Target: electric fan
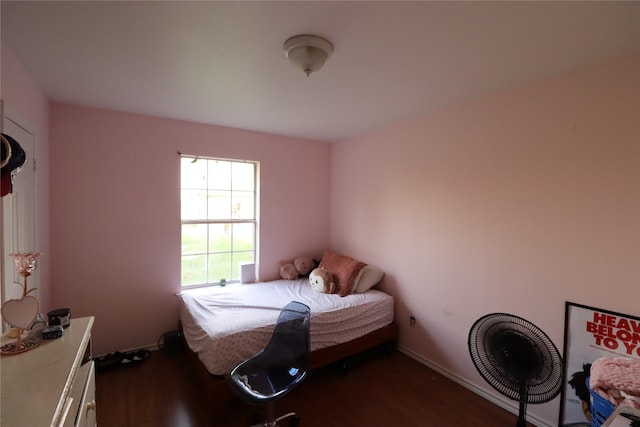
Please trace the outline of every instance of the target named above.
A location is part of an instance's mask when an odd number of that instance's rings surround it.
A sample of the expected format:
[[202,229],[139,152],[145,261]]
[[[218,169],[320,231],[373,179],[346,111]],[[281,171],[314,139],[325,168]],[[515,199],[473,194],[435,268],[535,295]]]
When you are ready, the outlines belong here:
[[523,318],[505,313],[494,313],[483,316],[474,323],[470,330],[468,340],[469,351],[474,364],[481,376],[495,389],[509,398],[519,402],[519,414],[516,427],[526,427],[526,408],[528,403],[534,404],[548,402],[558,395],[563,383],[563,368],[562,359],[556,347],[544,332]]

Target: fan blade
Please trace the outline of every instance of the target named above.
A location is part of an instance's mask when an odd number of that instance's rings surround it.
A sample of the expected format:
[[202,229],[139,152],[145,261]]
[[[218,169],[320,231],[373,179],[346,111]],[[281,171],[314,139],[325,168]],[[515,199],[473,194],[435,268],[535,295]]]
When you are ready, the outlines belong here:
[[519,382],[524,381],[528,378],[534,375],[542,368],[542,361],[539,355],[539,351],[528,338],[512,330],[503,330],[488,337],[489,349],[496,361]]

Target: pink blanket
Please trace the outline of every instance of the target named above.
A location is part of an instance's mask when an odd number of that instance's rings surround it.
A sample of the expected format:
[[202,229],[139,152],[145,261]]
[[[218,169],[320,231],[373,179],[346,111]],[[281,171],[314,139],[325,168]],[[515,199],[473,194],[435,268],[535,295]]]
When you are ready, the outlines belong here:
[[640,409],[640,360],[622,357],[603,357],[594,361],[591,367],[590,386],[592,390],[608,400],[616,406],[623,404]]

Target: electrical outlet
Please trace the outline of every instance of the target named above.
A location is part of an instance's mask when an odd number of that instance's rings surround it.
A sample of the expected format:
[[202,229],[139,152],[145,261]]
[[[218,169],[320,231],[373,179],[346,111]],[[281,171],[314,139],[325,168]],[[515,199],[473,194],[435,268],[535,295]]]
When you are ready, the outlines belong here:
[[414,316],[410,316],[409,319],[409,324],[411,327],[415,327],[416,320]]

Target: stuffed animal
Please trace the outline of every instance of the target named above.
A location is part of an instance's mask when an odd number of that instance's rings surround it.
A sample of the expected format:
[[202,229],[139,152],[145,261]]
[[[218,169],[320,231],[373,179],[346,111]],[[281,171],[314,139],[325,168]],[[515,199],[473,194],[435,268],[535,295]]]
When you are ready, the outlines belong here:
[[335,284],[331,275],[328,271],[322,268],[316,268],[312,270],[309,276],[309,281],[313,289],[318,292],[323,293],[327,293],[329,294],[334,293],[335,288]]
[[313,269],[313,261],[311,258],[303,257],[297,257],[293,262],[297,271],[300,276],[307,276]]
[[282,263],[280,269],[280,275],[282,279],[291,280],[298,278],[298,272],[294,264],[292,263]]

